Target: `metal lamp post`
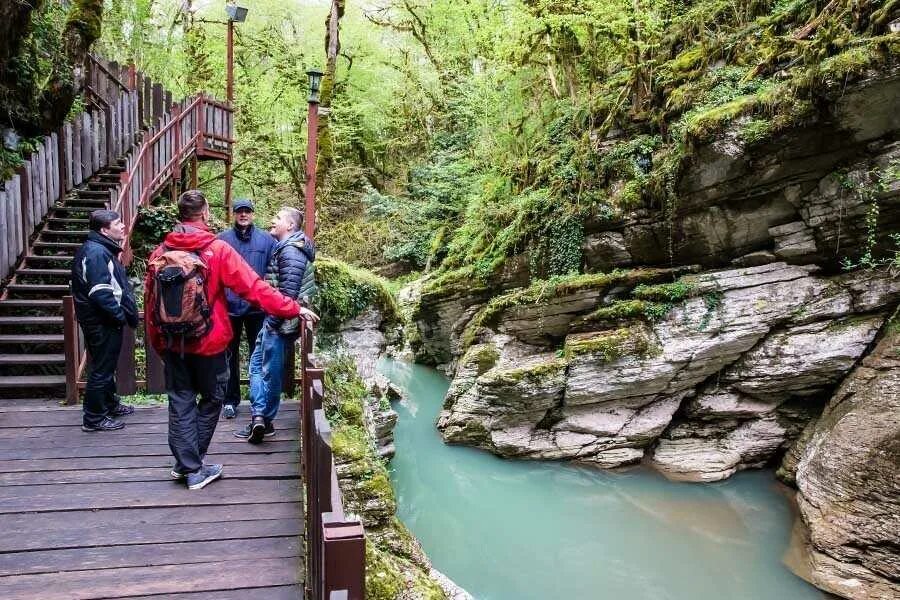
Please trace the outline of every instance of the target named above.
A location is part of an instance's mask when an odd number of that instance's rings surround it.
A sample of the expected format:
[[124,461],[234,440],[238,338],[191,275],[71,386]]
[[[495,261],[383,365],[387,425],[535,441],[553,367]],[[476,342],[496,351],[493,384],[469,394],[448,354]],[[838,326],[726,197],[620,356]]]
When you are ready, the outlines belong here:
[[316,69],[309,69],[307,73],[309,81],[308,116],[308,137],[306,165],[305,212],[305,234],[310,240],[314,239],[315,225],[315,203],[317,147],[318,112],[320,87],[323,73]]
[[[240,23],[246,20],[248,9],[229,2],[226,6],[227,21],[226,91],[226,99],[233,112],[234,103],[234,23]],[[232,187],[232,163],[230,157],[225,164],[225,217],[227,222],[231,221]]]

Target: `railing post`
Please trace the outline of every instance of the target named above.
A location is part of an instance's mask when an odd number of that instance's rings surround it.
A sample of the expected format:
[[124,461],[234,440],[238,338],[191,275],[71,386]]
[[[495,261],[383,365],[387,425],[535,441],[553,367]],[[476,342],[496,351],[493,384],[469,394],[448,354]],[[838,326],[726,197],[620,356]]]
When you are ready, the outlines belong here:
[[349,600],[365,600],[365,540],[363,527],[358,520],[341,520],[329,522],[330,515],[326,514],[323,518],[322,527],[322,545],[323,595],[333,590],[347,589]]
[[65,357],[66,389],[65,404],[72,405],[78,402],[78,373],[81,359],[78,340],[78,326],[75,314],[73,297],[68,295],[63,297],[64,331],[64,349]]
[[137,388],[136,381],[135,340],[135,335],[134,331],[131,327],[125,326],[123,332],[122,346],[117,364],[116,381],[116,386],[118,394],[123,395],[131,395],[135,393]]

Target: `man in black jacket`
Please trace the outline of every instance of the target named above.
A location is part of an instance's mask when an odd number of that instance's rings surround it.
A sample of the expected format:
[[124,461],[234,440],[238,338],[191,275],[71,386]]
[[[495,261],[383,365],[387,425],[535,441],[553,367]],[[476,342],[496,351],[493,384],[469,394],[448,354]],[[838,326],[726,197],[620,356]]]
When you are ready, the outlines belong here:
[[[284,357],[289,344],[294,343],[299,334],[299,319],[284,320],[268,315],[257,338],[256,345],[249,364],[251,412],[251,422],[244,428],[235,432],[236,436],[247,440],[252,443],[258,443],[275,433],[273,422],[279,408],[284,372]],[[315,257],[314,244],[302,233],[303,215],[297,208],[283,207],[273,219],[270,231],[277,240],[267,274],[267,280],[283,294],[299,302],[307,308],[315,289],[314,275],[311,264]]]
[[75,255],[72,268],[71,283],[76,315],[81,327],[91,360],[91,370],[87,382],[83,406],[83,431],[110,431],[123,428],[125,424],[115,418],[133,413],[133,407],[121,404],[116,393],[115,371],[122,343],[122,330],[125,325],[135,327],[139,319],[132,287],[118,258],[125,235],[125,226],[116,212],[109,210],[96,210],[90,214],[88,238]]

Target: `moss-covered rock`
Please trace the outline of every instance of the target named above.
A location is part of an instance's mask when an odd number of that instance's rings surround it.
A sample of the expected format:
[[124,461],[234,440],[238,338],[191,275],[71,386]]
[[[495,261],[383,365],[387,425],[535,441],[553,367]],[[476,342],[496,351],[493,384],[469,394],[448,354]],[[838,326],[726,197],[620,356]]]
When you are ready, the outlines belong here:
[[316,308],[321,318],[321,326],[328,331],[335,331],[342,323],[359,315],[372,305],[377,306],[384,319],[384,327],[399,324],[401,320],[400,312],[395,298],[386,280],[368,271],[328,257],[319,256],[315,262],[316,280],[319,287],[315,303]]
[[366,578],[367,598],[380,600],[421,599],[443,600],[446,596],[438,583],[429,577],[430,563],[416,540],[396,517],[396,500],[384,460],[379,457],[362,421],[363,404],[366,400],[366,388],[356,371],[355,363],[347,354],[335,353],[325,370],[326,392],[323,404],[333,429],[332,447],[346,511],[360,515],[366,532]]

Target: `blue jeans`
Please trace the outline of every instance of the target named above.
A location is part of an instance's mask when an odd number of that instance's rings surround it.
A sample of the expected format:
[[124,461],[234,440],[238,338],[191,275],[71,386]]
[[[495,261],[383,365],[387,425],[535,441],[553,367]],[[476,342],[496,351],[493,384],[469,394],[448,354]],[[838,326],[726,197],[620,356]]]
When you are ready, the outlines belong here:
[[253,416],[261,416],[268,422],[272,421],[276,415],[280,405],[283,378],[285,350],[288,343],[293,343],[290,339],[283,337],[264,324],[257,337],[255,348],[251,356],[249,364],[249,389],[251,405],[251,412]]

